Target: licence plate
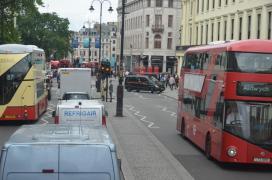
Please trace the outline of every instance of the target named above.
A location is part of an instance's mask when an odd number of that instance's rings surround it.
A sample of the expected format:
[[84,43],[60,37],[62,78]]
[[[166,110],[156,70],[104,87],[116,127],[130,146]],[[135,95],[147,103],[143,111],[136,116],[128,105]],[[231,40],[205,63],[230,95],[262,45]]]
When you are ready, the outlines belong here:
[[271,159],[269,158],[264,158],[254,157],[253,161],[256,162],[269,163],[271,162]]

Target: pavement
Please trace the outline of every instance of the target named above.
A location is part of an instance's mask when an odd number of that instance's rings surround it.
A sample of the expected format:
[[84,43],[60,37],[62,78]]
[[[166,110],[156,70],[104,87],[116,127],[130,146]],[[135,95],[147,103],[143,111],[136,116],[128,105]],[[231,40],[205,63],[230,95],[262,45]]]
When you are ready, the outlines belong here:
[[[118,156],[121,160],[121,166],[124,177],[125,180],[192,180],[194,179],[188,172],[174,157],[169,151],[151,132],[148,128],[131,114],[129,112],[126,108],[123,108],[123,117],[116,117],[116,99],[114,99],[113,102],[104,102],[106,108],[108,112],[107,122],[107,126],[108,130],[111,135],[113,140],[117,147]],[[170,98],[177,99],[177,89],[170,90],[168,87],[162,94]],[[115,90],[117,85],[117,79],[113,79],[114,90]],[[116,97],[116,92],[114,92],[114,97]]]

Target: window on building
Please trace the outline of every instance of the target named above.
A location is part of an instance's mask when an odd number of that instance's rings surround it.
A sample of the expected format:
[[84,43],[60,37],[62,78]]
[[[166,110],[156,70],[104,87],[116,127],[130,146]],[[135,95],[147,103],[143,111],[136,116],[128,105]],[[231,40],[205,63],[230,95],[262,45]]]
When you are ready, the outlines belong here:
[[198,42],[198,24],[196,27],[196,43],[195,43],[197,46]]
[[173,15],[168,15],[168,27],[173,27]]
[[208,23],[206,26],[206,40],[205,44],[208,44]]
[[202,0],[202,4],[201,11],[204,12],[204,0]]
[[217,27],[217,39],[219,42],[220,38],[220,21],[216,24],[218,24]]
[[111,41],[114,43],[112,44],[115,44],[115,40]]
[[168,37],[172,37],[172,32],[168,32]]
[[199,0],[197,0],[197,13],[199,13]]
[[200,44],[203,44],[203,35],[204,37],[203,30],[203,25],[201,25],[201,34],[200,32],[201,36],[201,40]]
[[213,39],[214,27],[214,23],[212,23],[211,26],[211,41],[215,40]]
[[193,2],[191,2],[190,9],[190,14],[192,17],[193,11]]
[[148,49],[149,47],[149,38],[147,36],[145,39],[145,48]]
[[233,3],[235,3],[235,0],[232,0]]
[[112,51],[115,51],[115,47],[114,48],[113,46]]
[[221,0],[219,0],[218,6],[221,7]]
[[225,5],[228,5],[228,0],[225,0]]
[[234,37],[234,19],[231,19],[231,39],[235,38]]
[[189,38],[190,36],[190,46],[192,43],[192,27],[190,27]]
[[167,43],[167,49],[172,49],[172,38],[168,38]]
[[271,23],[272,19],[272,12],[269,12],[268,15],[268,39],[271,39],[271,35],[272,37],[271,32],[272,34],[271,30],[272,22]]
[[227,34],[227,28],[226,30],[227,26],[227,20],[225,20],[224,23],[224,30],[223,28],[224,32],[224,40],[226,40]]
[[97,51],[94,52],[95,56],[97,56]]
[[147,7],[151,7],[151,0],[147,0]]
[[169,8],[173,8],[173,0],[168,0],[168,6]]
[[156,7],[162,7],[163,5],[163,0],[156,0]]
[[206,9],[208,12],[209,8],[209,0],[207,0],[207,4],[205,5],[207,5]]
[[149,27],[150,23],[150,15],[146,15],[146,27]]
[[161,36],[157,34],[156,36],[155,34],[154,41],[154,48],[159,49],[161,48]]
[[215,6],[215,0],[212,0],[212,7],[214,10]]
[[261,22],[261,14],[258,14],[257,17],[257,39],[261,38],[260,37],[260,30],[261,26],[260,28]]
[[249,15],[248,18],[248,34],[247,32],[248,35],[248,39],[250,39],[251,35],[251,15]]
[[155,15],[155,25],[162,25],[162,15]]
[[242,17],[240,17],[239,20],[239,40],[243,39],[242,38]]

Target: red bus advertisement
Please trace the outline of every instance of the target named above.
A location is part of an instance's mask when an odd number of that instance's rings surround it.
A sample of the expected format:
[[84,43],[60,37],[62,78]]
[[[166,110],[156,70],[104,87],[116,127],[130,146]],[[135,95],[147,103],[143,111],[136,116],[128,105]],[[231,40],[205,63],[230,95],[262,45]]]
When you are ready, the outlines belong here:
[[206,156],[222,162],[236,163],[263,164],[272,164],[272,41],[266,40],[245,40],[241,41],[224,42],[211,45],[195,47],[189,48],[185,53],[185,58],[181,70],[181,75],[179,85],[177,126],[177,130],[204,151]]

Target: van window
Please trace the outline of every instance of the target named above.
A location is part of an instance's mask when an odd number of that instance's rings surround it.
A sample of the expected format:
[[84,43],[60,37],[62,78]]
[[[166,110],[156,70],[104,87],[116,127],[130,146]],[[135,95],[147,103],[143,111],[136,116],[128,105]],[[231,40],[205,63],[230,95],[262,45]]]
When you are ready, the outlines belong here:
[[[6,158],[5,160],[4,175],[9,180],[25,179],[30,180],[34,180],[39,179],[43,180],[50,179],[54,180],[54,179],[58,180],[57,172],[58,174],[58,145],[14,145],[8,147]],[[52,169],[55,173],[46,174],[41,172],[48,169]]]
[[91,179],[108,180],[113,179],[110,177],[114,177],[113,161],[111,156],[111,152],[109,147],[105,145],[82,145],[78,146],[72,145],[60,145],[60,158],[59,156],[60,162],[60,179],[64,180],[77,179]]

